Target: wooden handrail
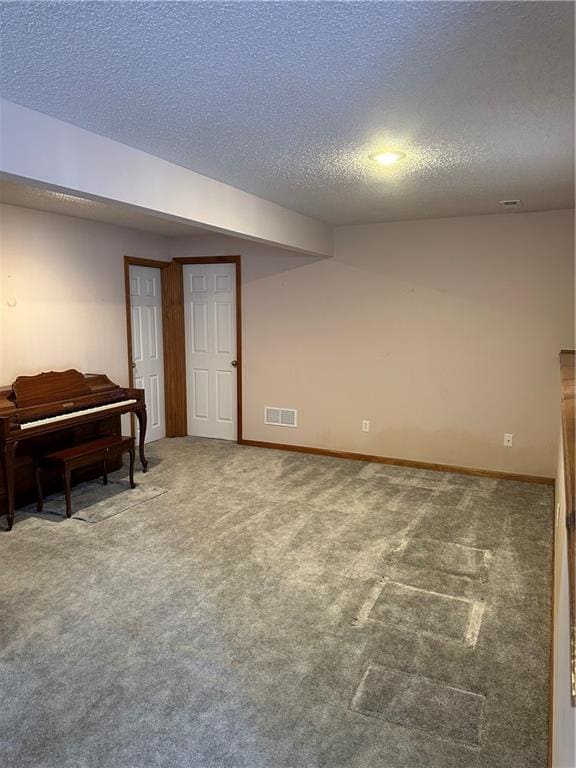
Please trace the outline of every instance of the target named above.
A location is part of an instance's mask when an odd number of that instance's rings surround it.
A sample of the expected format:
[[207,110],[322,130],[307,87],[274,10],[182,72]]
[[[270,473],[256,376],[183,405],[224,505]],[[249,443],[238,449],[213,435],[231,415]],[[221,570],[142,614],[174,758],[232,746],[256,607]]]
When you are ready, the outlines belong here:
[[566,512],[570,612],[571,686],[572,702],[576,707],[576,505],[576,492],[575,488],[576,478],[576,370],[575,363],[576,359],[574,350],[563,350],[560,354],[561,388],[561,402]]

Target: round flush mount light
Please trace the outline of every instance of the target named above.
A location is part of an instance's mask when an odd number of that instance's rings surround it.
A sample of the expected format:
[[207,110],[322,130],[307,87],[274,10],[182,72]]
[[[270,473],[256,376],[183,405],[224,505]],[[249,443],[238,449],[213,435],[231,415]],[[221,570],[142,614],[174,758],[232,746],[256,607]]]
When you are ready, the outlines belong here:
[[382,166],[390,166],[395,164],[404,158],[406,155],[402,152],[394,150],[382,150],[370,154],[368,156],[370,160]]

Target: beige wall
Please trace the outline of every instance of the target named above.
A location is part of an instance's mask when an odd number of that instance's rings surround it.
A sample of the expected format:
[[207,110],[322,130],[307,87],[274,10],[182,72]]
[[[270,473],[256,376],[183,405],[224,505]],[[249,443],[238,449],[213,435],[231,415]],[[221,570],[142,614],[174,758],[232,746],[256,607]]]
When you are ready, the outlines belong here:
[[[244,408],[246,438],[553,477],[555,473],[558,429],[559,349],[573,346],[573,212],[552,212],[471,217],[337,228],[334,259],[317,259],[218,236],[173,241],[171,255],[240,253],[243,257]],[[267,426],[262,422],[265,405],[298,408],[298,429]],[[514,433],[513,448],[502,447],[504,432]],[[361,420],[371,420],[371,433],[361,432]]]
[[44,370],[74,367],[85,372],[105,372],[117,383],[127,384],[127,364],[123,261],[124,254],[157,259],[167,258],[166,238],[115,226],[11,206],[2,205],[0,210],[0,290],[2,301],[0,313],[0,384],[7,385],[19,374],[34,374]]
[[[85,371],[104,371],[120,384],[127,380],[122,256],[126,253],[155,259],[181,255],[240,253],[243,257],[244,409],[246,438],[554,477],[558,428],[558,349],[573,346],[573,218],[569,211],[475,217],[338,228],[333,259],[302,256],[268,246],[220,236],[168,239],[127,229],[4,205],[1,210],[1,383],[9,384],[16,375],[72,366]],[[297,430],[263,425],[265,405],[293,407],[300,411]],[[513,449],[502,447],[504,431],[514,433]],[[370,433],[360,431],[363,418],[372,421]]]

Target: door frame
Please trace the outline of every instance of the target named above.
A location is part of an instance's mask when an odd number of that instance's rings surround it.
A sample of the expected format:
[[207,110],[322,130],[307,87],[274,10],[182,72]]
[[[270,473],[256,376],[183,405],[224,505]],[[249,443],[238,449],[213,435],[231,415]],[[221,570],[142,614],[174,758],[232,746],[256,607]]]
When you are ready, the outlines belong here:
[[[242,312],[241,285],[241,255],[232,255],[230,256],[180,257],[173,260],[182,270],[183,265],[206,264],[235,264],[235,297],[236,337],[236,359],[238,364],[236,368],[237,426],[237,432],[236,443],[243,444],[243,420],[242,397]],[[184,381],[182,385],[186,386],[186,366],[184,366]],[[184,322],[184,308],[182,302],[182,325]]]
[[[134,257],[124,255],[124,279],[127,337],[127,355],[129,387],[134,388],[133,357],[133,346],[131,312],[130,266],[140,266],[160,269],[161,283],[161,309],[163,334],[163,357],[164,379],[164,415],[165,427],[167,427],[167,416],[166,389],[167,372],[166,345],[166,333],[165,329],[166,315],[164,278],[167,274],[166,269],[170,266],[170,262]],[[130,419],[132,436],[135,436],[135,420],[132,414]]]

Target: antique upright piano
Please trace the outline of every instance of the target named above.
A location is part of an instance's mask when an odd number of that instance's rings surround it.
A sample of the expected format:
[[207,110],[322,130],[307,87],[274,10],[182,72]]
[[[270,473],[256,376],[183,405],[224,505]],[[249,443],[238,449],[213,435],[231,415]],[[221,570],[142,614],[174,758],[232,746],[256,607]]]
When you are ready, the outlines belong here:
[[[84,374],[72,369],[67,371],[42,373],[34,376],[19,376],[10,387],[0,388],[0,460],[2,467],[2,481],[0,485],[0,513],[6,511],[8,531],[12,528],[16,506],[32,500],[35,494],[34,475],[34,457],[56,450],[91,440],[98,436],[120,434],[120,415],[134,413],[139,423],[139,454],[144,473],[147,469],[144,447],[147,420],[144,390],[120,387],[103,374]],[[78,479],[88,479],[101,473],[100,467],[86,473]],[[58,478],[48,478],[48,489],[57,488]]]

